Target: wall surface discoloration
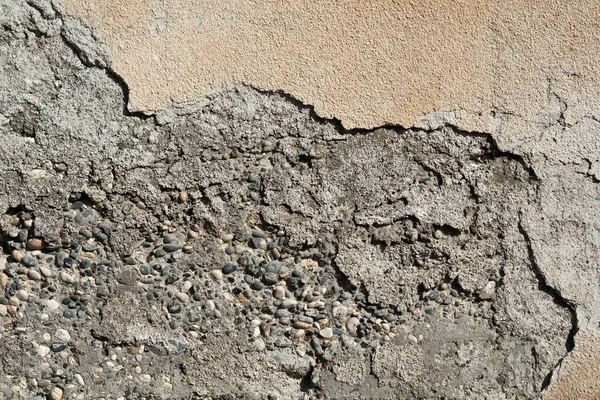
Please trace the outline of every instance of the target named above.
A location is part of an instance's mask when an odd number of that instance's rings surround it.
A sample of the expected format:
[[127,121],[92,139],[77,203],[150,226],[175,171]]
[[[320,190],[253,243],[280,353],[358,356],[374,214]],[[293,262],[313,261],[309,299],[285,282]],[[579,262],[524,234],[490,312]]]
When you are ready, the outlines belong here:
[[431,1],[388,0],[375,2],[335,1],[284,2],[271,0],[250,1],[150,0],[83,2],[76,0],[60,0],[61,7],[67,14],[80,17],[91,26],[110,54],[113,69],[124,78],[131,91],[129,107],[133,110],[156,111],[169,102],[182,103],[195,101],[209,90],[230,83],[241,83],[267,90],[282,90],[310,105],[323,117],[340,119],[346,128],[370,128],[386,124],[414,125],[420,117],[447,108],[454,111],[457,125],[465,129],[498,133],[507,130],[521,139],[529,137],[527,133],[516,132],[506,118],[539,128],[553,123],[561,103],[568,104],[564,117],[567,123],[580,120],[584,116],[598,116],[600,32],[600,3],[590,0],[537,2],[533,0],[513,0],[500,2],[463,0],[446,3]]

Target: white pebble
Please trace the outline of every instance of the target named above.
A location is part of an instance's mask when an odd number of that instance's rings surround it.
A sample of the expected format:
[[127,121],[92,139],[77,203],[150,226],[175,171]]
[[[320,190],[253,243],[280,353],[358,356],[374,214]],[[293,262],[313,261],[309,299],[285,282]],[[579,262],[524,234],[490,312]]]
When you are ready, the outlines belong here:
[[183,292],[180,292],[176,294],[176,298],[183,303],[188,303],[190,299],[188,294],[187,296],[187,294]]
[[58,329],[55,334],[55,337],[61,341],[65,342],[65,343],[70,341],[71,339],[69,332],[64,329]]
[[63,271],[60,275],[60,279],[65,283],[69,284],[73,282],[74,280],[74,278],[70,275],[67,273]]
[[38,271],[34,270],[29,270],[28,273],[28,278],[32,280],[36,280],[37,281],[42,279],[41,275]]
[[182,284],[181,292],[188,292],[191,287],[192,287],[192,283],[189,281],[185,281],[183,285]]
[[221,236],[221,240],[224,242],[231,242],[233,239],[233,234],[224,234]]
[[49,311],[53,311],[58,309],[60,305],[59,304],[56,300],[52,299],[46,302],[46,307]]
[[52,271],[49,268],[42,266],[39,268],[42,275],[43,276],[47,278],[51,277],[54,275]]
[[21,290],[17,290],[15,296],[21,301],[27,301],[28,299],[29,294],[23,289],[19,289]]
[[79,374],[74,374],[75,379],[80,386],[85,386],[85,383],[82,376]]
[[6,305],[0,304],[0,317],[7,315],[8,309]]
[[359,319],[355,317],[351,317],[353,318],[349,318],[346,323],[346,329],[350,332],[355,332],[360,323]]
[[295,333],[294,331],[293,338],[296,340],[300,340],[304,338],[306,333],[307,332],[303,329],[298,329]]
[[216,281],[220,281],[223,279],[223,275],[221,270],[219,270],[215,269],[215,270],[210,271],[209,275],[211,279],[215,280]]
[[150,383],[151,381],[151,376],[148,374],[143,374],[139,376],[139,378],[140,382],[145,383]]
[[256,349],[257,350],[261,351],[265,349],[265,342],[261,339],[263,338],[259,338],[255,340],[254,345]]
[[41,345],[37,347],[37,353],[42,357],[44,357],[49,354],[50,350],[49,346]]
[[288,298],[290,299],[284,299],[281,304],[282,307],[285,308],[289,308],[289,307],[297,305],[297,300],[292,298]]
[[319,333],[322,338],[326,339],[330,339],[333,337],[333,333],[332,328],[326,327],[328,328],[321,329]]
[[273,291],[273,297],[280,299],[284,297],[285,295],[285,288],[281,286],[277,286]]

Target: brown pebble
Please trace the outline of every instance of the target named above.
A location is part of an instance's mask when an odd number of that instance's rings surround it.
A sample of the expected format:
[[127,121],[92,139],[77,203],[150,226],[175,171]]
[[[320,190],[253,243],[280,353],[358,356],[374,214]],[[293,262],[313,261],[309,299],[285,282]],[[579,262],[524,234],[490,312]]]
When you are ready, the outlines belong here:
[[58,387],[55,387],[51,389],[48,395],[48,398],[51,400],[62,400],[63,398],[63,390]]
[[277,260],[278,259],[280,258],[280,252],[276,249],[278,248],[273,248],[272,251],[273,258]]
[[32,238],[34,239],[30,239],[27,243],[26,246],[28,250],[41,250],[45,247],[43,242],[41,239],[37,238]]
[[183,203],[187,202],[188,200],[188,193],[184,191],[185,192],[181,192],[179,196],[179,200]]
[[313,325],[309,323],[307,323],[300,321],[295,321],[293,327],[294,325],[294,328],[307,330],[312,329]]
[[22,260],[23,256],[17,249],[13,250],[11,254],[15,261],[20,262]]
[[3,273],[0,273],[0,287],[3,289],[5,289],[7,285],[9,279],[7,275]]
[[138,351],[136,347],[130,346],[128,346],[127,349],[127,353],[130,354],[137,354]]

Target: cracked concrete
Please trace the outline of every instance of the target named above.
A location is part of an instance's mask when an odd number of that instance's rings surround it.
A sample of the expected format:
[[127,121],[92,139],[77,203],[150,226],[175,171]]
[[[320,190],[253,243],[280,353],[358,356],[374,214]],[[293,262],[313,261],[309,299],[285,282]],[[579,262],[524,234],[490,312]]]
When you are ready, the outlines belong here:
[[[396,25],[393,12],[381,16],[381,10],[409,10],[401,3],[380,10],[323,2],[356,23],[356,53],[339,54],[320,68],[357,75],[324,85],[311,57],[301,63],[303,46],[284,36],[294,46],[274,46],[256,38],[261,56],[242,61],[227,56],[238,34],[253,32],[301,33],[327,55],[346,25],[321,23],[314,9],[271,9],[274,20],[253,19],[269,2],[252,9],[178,3],[127,5],[61,2],[60,7],[41,0],[0,2],[0,132],[7,139],[0,145],[2,240],[4,252],[0,266],[9,314],[2,316],[2,374],[10,378],[0,388],[6,399],[51,394],[42,381],[61,389],[69,399],[101,392],[105,397],[192,398],[263,397],[266,387],[280,398],[464,398],[469,396],[500,398],[597,398],[594,339],[600,326],[598,282],[598,184],[594,61],[588,56],[595,48],[593,19],[582,19],[597,12],[593,3],[548,4],[541,19],[536,8],[519,1],[498,9],[488,3],[470,7],[460,2],[437,14],[430,3],[413,6],[400,32],[415,34],[402,42],[405,51],[422,43],[438,43],[441,35],[458,44],[475,29],[482,33],[464,49],[481,67],[438,46],[419,65],[447,67],[448,74],[420,70],[400,87],[385,85],[400,103],[391,108],[371,99],[386,99],[380,75],[372,60],[397,61],[383,46],[368,47],[376,54],[361,64],[371,74],[357,83],[362,69],[338,67],[372,44],[369,34],[385,39]],[[198,300],[205,317],[198,331],[181,329],[197,320],[168,311],[179,278],[190,282],[215,273],[223,263],[275,258],[280,252],[301,275],[315,276],[315,306],[327,309],[318,321],[341,331],[321,344],[321,333],[277,323],[264,310],[273,298],[241,296],[227,281]],[[84,238],[97,244],[92,265],[95,279],[81,272],[80,283],[93,298],[89,307],[99,310],[73,322],[70,349],[57,353],[72,363],[68,369],[44,354],[42,332],[72,324],[67,317],[37,318],[37,306],[48,317],[48,300],[82,295],[60,268],[37,284],[36,273],[16,266],[27,241],[40,238],[50,246],[38,256],[40,263],[60,257],[57,249],[76,248]],[[139,269],[152,257],[138,248],[147,235],[186,235],[187,226],[195,235],[182,259],[197,269],[155,282],[145,281]],[[246,249],[249,229],[257,227],[286,241],[273,240],[274,249]],[[190,69],[198,53],[210,54],[211,41],[225,37],[219,56]],[[206,11],[199,39],[187,8]],[[14,306],[17,287],[45,294]],[[239,309],[265,317],[258,327],[239,320]],[[330,27],[319,42],[304,30],[314,25]],[[239,253],[223,253],[228,231]],[[67,373],[34,375],[46,364]],[[488,55],[489,30],[500,62]],[[268,90],[264,91],[241,85],[206,91],[232,81]],[[343,319],[353,314],[363,321],[358,329]],[[386,21],[390,24],[360,25],[364,18]],[[243,290],[241,270],[230,277]],[[295,280],[285,281],[293,301]],[[526,83],[517,89],[501,79]],[[142,33],[152,18],[153,34]],[[231,34],[232,21],[240,22],[240,29]],[[178,64],[162,63],[168,53]],[[288,17],[289,31],[277,28]],[[461,25],[449,17],[463,14]],[[265,62],[265,54],[283,53]],[[281,89],[294,97],[268,91]],[[535,30],[530,42],[521,38]],[[158,54],[158,62],[142,62]],[[303,313],[292,306],[296,319]]]

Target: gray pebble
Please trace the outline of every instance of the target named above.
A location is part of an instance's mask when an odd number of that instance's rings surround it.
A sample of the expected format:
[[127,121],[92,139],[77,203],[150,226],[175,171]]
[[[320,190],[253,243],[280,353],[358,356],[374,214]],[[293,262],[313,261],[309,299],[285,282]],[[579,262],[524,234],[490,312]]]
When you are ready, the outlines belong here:
[[29,267],[37,265],[37,259],[31,256],[23,256],[21,260],[21,263],[24,265]]
[[436,290],[434,290],[430,292],[427,297],[431,300],[435,300],[440,296],[440,292]]

